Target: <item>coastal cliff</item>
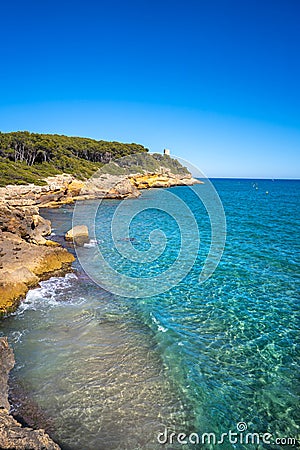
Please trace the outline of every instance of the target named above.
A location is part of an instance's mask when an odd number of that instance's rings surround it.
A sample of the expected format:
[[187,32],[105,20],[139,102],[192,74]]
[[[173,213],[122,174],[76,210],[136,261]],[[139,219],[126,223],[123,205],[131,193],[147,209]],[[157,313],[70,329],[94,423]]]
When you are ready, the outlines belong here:
[[44,432],[46,431],[40,429],[34,430],[28,427],[24,427],[9,413],[10,405],[8,399],[8,392],[9,388],[8,384],[9,372],[14,367],[15,361],[12,349],[9,347],[7,338],[0,338],[0,446],[1,450],[58,450],[61,448]]

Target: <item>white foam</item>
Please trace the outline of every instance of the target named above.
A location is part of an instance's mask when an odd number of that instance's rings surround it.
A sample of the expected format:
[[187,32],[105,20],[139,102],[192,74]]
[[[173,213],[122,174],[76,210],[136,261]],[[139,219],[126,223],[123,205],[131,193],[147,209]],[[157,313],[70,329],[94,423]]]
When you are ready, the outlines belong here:
[[164,332],[164,333],[168,331],[168,329],[162,326],[152,313],[150,314],[152,319],[152,320],[157,326],[158,331]]
[[73,273],[69,273],[62,277],[51,277],[49,280],[40,282],[40,287],[33,289],[28,292],[24,301],[20,305],[16,313],[21,314],[28,310],[36,310],[45,307],[54,307],[62,305],[61,298],[65,295],[66,289],[70,289],[74,280],[77,280],[77,276]]
[[28,330],[23,330],[21,331],[15,331],[11,333],[11,336],[12,342],[17,343],[23,342],[22,341],[22,337],[23,339],[24,334],[26,334]]
[[92,248],[96,247],[97,243],[97,240],[96,239],[92,239],[88,242],[90,243],[85,243],[83,246],[86,248]]

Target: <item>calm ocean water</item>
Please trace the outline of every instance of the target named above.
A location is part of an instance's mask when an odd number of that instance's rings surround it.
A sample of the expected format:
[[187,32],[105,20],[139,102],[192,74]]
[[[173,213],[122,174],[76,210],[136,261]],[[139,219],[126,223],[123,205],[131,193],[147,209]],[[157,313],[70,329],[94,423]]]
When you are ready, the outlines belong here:
[[[13,382],[45,417],[52,435],[64,449],[85,450],[115,449],[212,448],[229,449],[284,448],[274,443],[277,437],[299,437],[299,355],[300,351],[299,316],[299,203],[300,181],[268,180],[212,180],[223,204],[227,223],[227,242],[221,262],[211,278],[200,286],[198,277],[210,244],[210,224],[205,210],[188,187],[171,188],[171,192],[185,201],[197,220],[201,239],[199,254],[193,268],[183,280],[169,291],[156,296],[135,299],[114,296],[93,283],[75,262],[75,273],[41,282],[41,287],[31,291],[17,313],[0,322],[0,334],[8,336],[16,355],[16,366],[12,374]],[[175,261],[180,243],[180,231],[176,223],[168,214],[151,208],[136,216],[132,222],[130,236],[137,250],[144,251],[149,248],[148,235],[157,227],[164,230],[168,240],[166,248],[160,259],[139,267],[138,263],[122,262],[118,270],[141,277],[156,274]],[[159,444],[156,436],[167,428],[169,433],[214,433],[217,438],[231,429],[235,433],[240,422],[246,423],[248,432],[272,434],[272,444],[247,445],[243,442],[199,445]],[[105,247],[113,263],[118,256],[110,239],[110,220],[119,202],[106,200],[97,217],[98,244]],[[51,220],[57,238],[71,227],[72,207],[46,211],[42,214]],[[79,249],[80,259],[93,270],[99,270],[96,247],[92,241],[90,246]],[[159,190],[145,190],[139,200],[127,200],[129,210],[135,202],[146,202],[155,199]]]

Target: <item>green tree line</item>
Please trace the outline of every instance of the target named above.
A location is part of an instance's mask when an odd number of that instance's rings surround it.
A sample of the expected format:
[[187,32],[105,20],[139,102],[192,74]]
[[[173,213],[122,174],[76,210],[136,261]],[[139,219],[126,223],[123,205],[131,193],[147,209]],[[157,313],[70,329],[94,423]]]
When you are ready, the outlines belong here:
[[14,162],[18,161],[25,162],[30,166],[39,163],[52,161],[63,156],[68,156],[82,159],[93,162],[98,162],[104,164],[118,158],[135,153],[139,153],[149,151],[144,146],[135,143],[127,144],[116,142],[111,142],[79,137],[70,137],[62,135],[58,135],[31,133],[27,131],[19,131],[8,133],[0,133],[0,156],[7,158]]
[[27,131],[18,131],[9,133],[0,133],[0,185],[30,183],[43,184],[44,177],[64,172],[69,173],[82,179],[90,176],[101,166],[122,157],[136,153],[143,153],[149,150],[140,144],[130,143],[111,142],[102,140],[96,140],[88,138],[63,136],[65,135],[31,133]]

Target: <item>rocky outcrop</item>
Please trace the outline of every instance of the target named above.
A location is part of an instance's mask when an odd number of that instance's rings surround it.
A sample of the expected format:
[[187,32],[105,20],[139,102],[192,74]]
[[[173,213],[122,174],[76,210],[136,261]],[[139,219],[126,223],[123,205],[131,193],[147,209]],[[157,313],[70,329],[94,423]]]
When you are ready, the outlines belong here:
[[71,203],[77,200],[101,198],[115,198],[136,197],[140,195],[139,191],[136,188],[130,181],[127,176],[120,176],[103,174],[98,177],[93,177],[85,182],[78,180],[71,175],[65,174],[53,177],[49,177],[44,180],[47,184],[44,186],[37,186],[33,184],[25,185],[10,185],[0,188],[0,197],[7,208],[13,208],[20,207],[24,209],[31,207],[35,207],[52,208]]
[[9,346],[6,337],[0,339],[0,446],[1,450],[59,450],[60,448],[45,432],[44,430],[34,430],[28,427],[24,427],[12,417],[9,412],[10,406],[8,400],[8,379],[10,370],[14,367],[15,362],[13,352]]
[[166,188],[174,186],[190,186],[196,184],[203,184],[203,182],[195,179],[189,174],[173,174],[169,171],[165,169],[165,170],[159,173],[134,174],[129,176],[130,181],[137,189],[158,188]]
[[[44,186],[28,185],[10,185],[0,188],[0,313],[11,311],[18,305],[18,300],[25,295],[29,288],[37,284],[40,278],[57,270],[63,269],[74,260],[73,256],[54,242],[45,238],[51,233],[51,222],[39,216],[39,207],[56,207],[78,200],[102,198],[122,199],[127,198],[137,198],[140,194],[140,189],[153,188],[161,188],[182,185],[190,185],[198,183],[187,171],[177,174],[173,174],[170,169],[161,167],[155,172],[146,171],[141,168],[141,173],[126,174],[122,168],[114,164],[113,170],[123,170],[122,175],[114,175],[107,173],[98,172],[85,183],[68,174],[64,174],[46,178]],[[72,240],[78,245],[82,245],[89,240],[87,230],[77,230],[70,231],[65,238]]]
[[40,279],[50,275],[55,271],[67,268],[70,263],[74,261],[74,256],[65,249],[59,246],[38,245],[27,242],[19,236],[13,233],[0,231],[0,314],[14,310],[17,306],[20,298],[25,296],[29,288],[34,286],[38,283]]
[[141,194],[136,187],[131,183],[127,176],[123,176],[106,174],[96,174],[95,176],[86,181],[80,192],[80,195],[74,196],[74,200],[79,200],[101,198],[119,199],[128,198],[133,198],[137,197]]
[[89,234],[88,229],[86,225],[77,225],[71,229],[65,234],[65,238],[67,241],[71,241],[75,244],[79,246],[83,246],[84,244],[89,242]]
[[47,240],[43,237],[51,234],[51,225],[50,221],[43,218],[39,215],[39,211],[36,206],[22,207],[14,207],[8,204],[0,203],[0,230],[10,232],[19,236],[29,242],[40,244],[45,244]]
[[46,207],[57,206],[64,204],[73,202],[73,197],[78,195],[84,184],[81,180],[77,180],[72,175],[64,174],[51,177],[49,177],[44,180],[46,184],[42,186],[38,186],[33,184],[23,185],[9,185],[0,188],[0,198],[7,206],[12,207],[44,206]]
[[2,203],[0,206],[0,315],[4,313],[12,311],[17,307],[20,298],[25,296],[29,288],[34,286],[38,283],[40,279],[50,275],[55,271],[67,268],[69,264],[75,260],[74,256],[61,247],[56,243],[44,238],[51,233],[51,226],[50,221],[46,220],[40,216],[37,207],[13,207]]
[[[46,185],[42,186],[37,186],[33,184],[25,185],[10,185],[0,188],[0,197],[8,209],[17,208],[27,209],[37,207],[43,207],[52,208],[71,203],[77,200],[104,198],[118,199],[129,198],[134,198],[140,195],[139,189],[143,189],[155,187],[160,188],[182,185],[190,185],[202,183],[194,178],[188,173],[178,174],[174,174],[168,169],[162,168],[157,172],[146,172],[127,175],[113,175],[106,173],[98,173],[85,182],[78,180],[72,175],[65,174],[49,177],[45,179]],[[32,239],[43,242],[38,235]],[[33,212],[29,212],[32,217]]]

